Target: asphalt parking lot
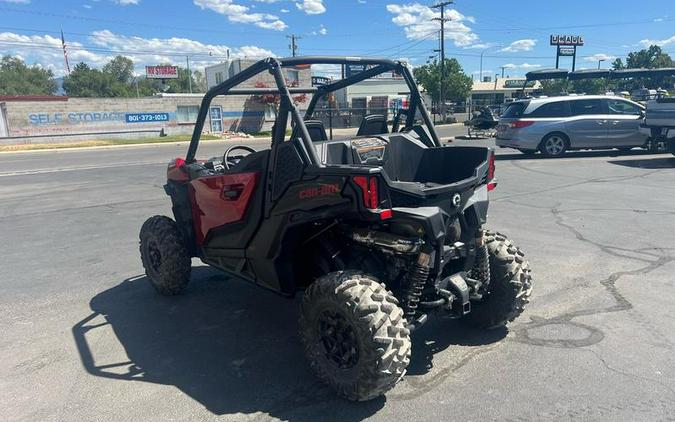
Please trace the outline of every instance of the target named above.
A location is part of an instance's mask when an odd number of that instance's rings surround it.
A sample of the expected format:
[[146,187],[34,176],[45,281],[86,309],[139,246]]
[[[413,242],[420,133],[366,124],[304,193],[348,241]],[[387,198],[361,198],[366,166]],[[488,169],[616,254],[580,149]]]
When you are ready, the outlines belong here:
[[[387,397],[364,403],[344,402],[315,380],[304,360],[296,334],[298,300],[284,299],[197,263],[186,295],[169,299],[155,294],[143,274],[138,251],[138,230],[145,219],[154,214],[170,214],[170,204],[162,189],[168,159],[185,154],[185,145],[154,145],[94,150],[0,154],[0,399],[4,420],[184,420],[392,421],[489,420],[524,421],[559,420],[675,420],[675,156],[610,151],[576,152],[555,160],[526,157],[512,150],[498,150],[497,175],[500,184],[492,196],[489,227],[505,233],[523,247],[532,265],[535,284],[532,301],[523,316],[505,330],[486,332],[470,330],[452,321],[435,319],[414,335],[413,357],[407,377]],[[222,154],[224,143],[205,144],[203,156]],[[487,141],[460,141],[464,144],[491,144]]]

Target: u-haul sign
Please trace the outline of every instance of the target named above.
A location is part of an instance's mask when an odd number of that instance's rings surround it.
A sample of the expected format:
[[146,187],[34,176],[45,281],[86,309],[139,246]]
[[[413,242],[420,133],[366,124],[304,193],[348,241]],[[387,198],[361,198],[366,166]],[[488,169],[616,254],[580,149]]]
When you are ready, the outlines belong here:
[[146,66],[146,77],[149,79],[178,79],[178,66],[158,65],[156,66]]
[[550,46],[584,46],[584,40],[583,36],[569,35],[551,35],[550,40]]

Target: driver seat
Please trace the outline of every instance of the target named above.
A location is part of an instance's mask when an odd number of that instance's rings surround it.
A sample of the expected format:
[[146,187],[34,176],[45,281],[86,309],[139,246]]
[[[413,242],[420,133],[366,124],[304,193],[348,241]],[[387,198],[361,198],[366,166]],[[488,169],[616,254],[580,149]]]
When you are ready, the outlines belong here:
[[388,133],[388,129],[385,115],[377,114],[372,114],[364,117],[357,132],[357,136],[369,136]]
[[[323,122],[319,120],[306,120],[304,122],[312,142],[320,142],[328,140],[328,136],[327,136]],[[291,135],[291,139],[295,139],[300,137],[299,127],[296,125],[293,129]]]

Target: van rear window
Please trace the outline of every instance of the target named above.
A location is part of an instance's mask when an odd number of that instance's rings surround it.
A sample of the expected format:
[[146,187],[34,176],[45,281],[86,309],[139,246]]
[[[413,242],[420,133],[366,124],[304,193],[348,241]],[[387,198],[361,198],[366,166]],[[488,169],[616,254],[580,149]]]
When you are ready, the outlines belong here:
[[530,102],[516,102],[509,105],[508,107],[501,116],[501,118],[518,118],[522,116],[524,111],[527,107]]

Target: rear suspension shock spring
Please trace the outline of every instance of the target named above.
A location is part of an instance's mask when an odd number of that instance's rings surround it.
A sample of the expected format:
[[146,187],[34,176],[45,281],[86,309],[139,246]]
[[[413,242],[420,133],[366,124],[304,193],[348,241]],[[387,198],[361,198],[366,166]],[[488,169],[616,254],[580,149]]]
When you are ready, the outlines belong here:
[[423,290],[428,279],[430,271],[429,264],[431,256],[428,253],[422,252],[419,255],[417,260],[409,274],[407,288],[405,291],[403,308],[406,319],[410,322],[414,321]]

